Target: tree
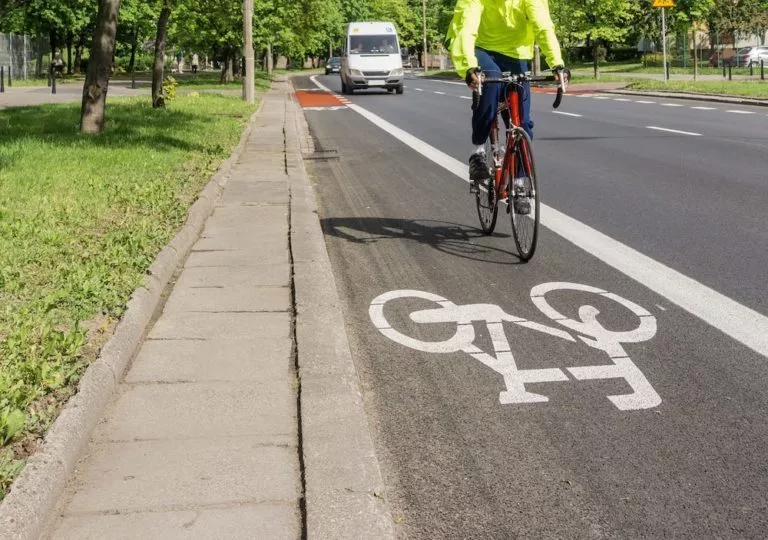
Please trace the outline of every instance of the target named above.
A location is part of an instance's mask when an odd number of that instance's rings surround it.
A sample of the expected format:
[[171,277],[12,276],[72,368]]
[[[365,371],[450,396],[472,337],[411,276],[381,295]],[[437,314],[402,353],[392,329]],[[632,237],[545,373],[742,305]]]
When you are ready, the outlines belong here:
[[163,90],[165,53],[168,23],[171,14],[172,6],[171,0],[163,0],[158,18],[155,44],[154,63],[152,83],[152,102],[153,108],[161,108],[165,107],[165,102]]
[[592,47],[594,72],[595,79],[599,79],[599,66],[601,51],[607,42],[620,41],[625,37],[629,30],[629,23],[638,10],[637,4],[629,0],[552,0],[550,4],[553,14],[557,14],[555,18],[559,32],[568,35],[573,38],[585,40],[588,46]]
[[86,79],[84,84],[81,114],[81,132],[89,134],[102,133],[104,126],[104,113],[112,62],[115,46],[120,0],[99,0],[99,11],[90,54]]

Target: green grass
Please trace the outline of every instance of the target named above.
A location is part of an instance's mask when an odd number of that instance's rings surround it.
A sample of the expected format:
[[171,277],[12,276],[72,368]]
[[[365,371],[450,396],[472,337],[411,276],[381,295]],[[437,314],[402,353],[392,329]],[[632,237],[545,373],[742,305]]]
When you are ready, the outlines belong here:
[[77,382],[122,313],[132,291],[143,283],[149,264],[185,221],[188,207],[223,159],[232,151],[253,108],[235,97],[201,95],[181,97],[170,103],[167,110],[153,110],[146,98],[110,99],[107,106],[107,126],[103,135],[91,137],[78,134],[79,112],[78,105],[50,105],[0,110],[0,323],[0,499],[68,397],[75,391]]
[[645,80],[632,83],[629,88],[635,90],[702,93],[729,96],[747,97],[757,99],[768,99],[768,81],[671,81],[665,82],[654,80]]

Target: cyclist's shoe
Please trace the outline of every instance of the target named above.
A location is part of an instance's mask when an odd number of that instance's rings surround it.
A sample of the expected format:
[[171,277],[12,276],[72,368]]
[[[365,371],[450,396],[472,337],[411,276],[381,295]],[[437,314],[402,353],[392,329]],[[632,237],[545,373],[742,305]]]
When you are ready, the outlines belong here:
[[531,206],[529,197],[516,197],[513,201],[514,210],[516,214],[521,215],[529,215],[531,211]]
[[477,193],[479,190],[479,186],[484,181],[490,179],[490,174],[486,159],[485,153],[482,152],[478,153],[474,153],[470,156],[469,161],[470,191],[472,193]]
[[526,188],[526,178],[520,177],[514,179],[513,204],[515,213],[522,215],[526,215],[530,214],[531,208],[530,200]]

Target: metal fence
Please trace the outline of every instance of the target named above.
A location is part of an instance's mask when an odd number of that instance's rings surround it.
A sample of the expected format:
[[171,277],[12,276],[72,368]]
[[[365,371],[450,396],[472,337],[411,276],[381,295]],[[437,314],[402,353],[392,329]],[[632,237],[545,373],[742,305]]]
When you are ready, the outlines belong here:
[[46,53],[46,48],[44,41],[24,35],[14,34],[6,34],[0,33],[0,67],[4,68],[6,76],[10,75],[13,79],[26,79],[36,76],[41,69],[40,60],[42,60],[42,54],[38,58],[39,53]]

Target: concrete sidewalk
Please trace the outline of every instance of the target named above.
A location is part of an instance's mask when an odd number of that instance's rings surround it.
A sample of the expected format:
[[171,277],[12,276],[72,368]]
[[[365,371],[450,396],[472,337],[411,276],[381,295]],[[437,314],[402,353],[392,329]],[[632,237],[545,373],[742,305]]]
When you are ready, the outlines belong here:
[[85,456],[75,472],[44,537],[57,539],[170,538],[392,538],[392,522],[386,505],[379,496],[384,491],[358,388],[312,193],[299,150],[303,118],[287,81],[278,81],[267,95],[245,148],[203,232],[180,271],[165,304],[118,389],[114,400],[93,434]]

